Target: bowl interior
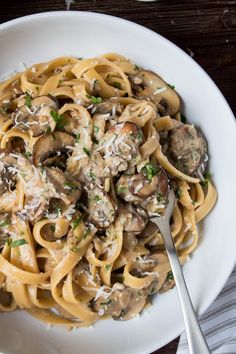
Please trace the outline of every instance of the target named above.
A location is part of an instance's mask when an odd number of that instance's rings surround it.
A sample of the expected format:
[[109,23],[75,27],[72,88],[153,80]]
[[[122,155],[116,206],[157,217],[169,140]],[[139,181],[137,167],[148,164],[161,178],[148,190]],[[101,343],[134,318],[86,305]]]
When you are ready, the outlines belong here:
[[[202,241],[194,254],[184,267],[184,272],[193,302],[198,312],[203,312],[217,295],[232,270],[235,260],[235,236],[231,230],[235,230],[235,218],[233,214],[233,183],[236,179],[235,165],[232,164],[232,156],[236,155],[235,125],[232,114],[224,98],[209,77],[193,60],[177,47],[162,37],[140,26],[124,20],[104,15],[82,12],[57,12],[25,17],[0,26],[0,46],[1,50],[0,67],[0,76],[23,70],[22,63],[28,65],[65,55],[80,57],[96,56],[108,52],[116,52],[127,56],[139,65],[157,72],[168,82],[174,85],[182,98],[184,112],[189,121],[201,127],[208,140],[210,156],[210,166],[219,195],[218,204],[203,223]],[[2,314],[0,318],[0,349],[2,353],[47,354],[73,354],[77,353],[118,354],[134,354],[149,353],[165,344],[181,333],[184,327],[176,290],[174,289],[167,293],[154,298],[152,307],[148,309],[139,317],[127,322],[121,322],[108,320],[99,322],[93,327],[69,332],[61,328],[52,328],[46,331],[46,326],[38,322],[25,313],[19,311],[9,314]]]

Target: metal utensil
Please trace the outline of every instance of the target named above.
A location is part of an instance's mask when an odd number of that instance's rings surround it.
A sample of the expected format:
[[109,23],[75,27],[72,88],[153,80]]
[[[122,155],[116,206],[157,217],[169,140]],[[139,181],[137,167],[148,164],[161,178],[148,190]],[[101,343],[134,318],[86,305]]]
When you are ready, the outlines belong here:
[[176,250],[171,233],[170,226],[170,220],[175,204],[175,196],[173,190],[169,189],[168,201],[168,205],[163,216],[159,217],[152,217],[151,221],[157,225],[163,238],[165,245],[168,257],[170,262],[176,285],[183,314],[187,336],[190,354],[209,354],[210,352],[202,332],[198,321],[190,298],[182,271],[181,265],[180,265]]

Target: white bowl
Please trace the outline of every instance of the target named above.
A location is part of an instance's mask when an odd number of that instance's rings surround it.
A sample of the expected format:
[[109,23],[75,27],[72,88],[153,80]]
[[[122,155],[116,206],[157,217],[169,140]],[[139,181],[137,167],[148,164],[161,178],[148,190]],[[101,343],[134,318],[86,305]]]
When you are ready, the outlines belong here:
[[[63,55],[73,55],[77,57],[86,57],[99,55],[106,52],[117,52],[130,58],[140,65],[158,73],[168,82],[174,85],[184,101],[184,111],[190,122],[200,126],[205,134],[209,144],[211,170],[219,193],[219,199],[214,209],[204,222],[202,241],[189,262],[184,267],[184,272],[193,302],[198,312],[202,313],[210,304],[220,291],[231,272],[235,262],[236,239],[235,234],[236,225],[235,210],[235,183],[236,179],[235,158],[236,154],[235,123],[233,115],[223,96],[209,77],[192,59],[176,46],[161,36],[139,25],[117,18],[105,15],[85,12],[51,12],[20,18],[0,25],[0,75],[4,75],[14,69],[19,70],[19,63],[23,62],[28,65]],[[73,354],[77,353],[86,354],[134,354],[149,353],[159,348],[179,335],[184,329],[183,320],[176,290],[174,289],[163,295],[156,296],[152,307],[148,309],[139,317],[127,322],[123,322],[108,320],[99,322],[93,327],[69,332],[60,327],[47,330],[45,325],[35,320],[22,311],[0,315],[0,349],[1,353],[42,354]]]

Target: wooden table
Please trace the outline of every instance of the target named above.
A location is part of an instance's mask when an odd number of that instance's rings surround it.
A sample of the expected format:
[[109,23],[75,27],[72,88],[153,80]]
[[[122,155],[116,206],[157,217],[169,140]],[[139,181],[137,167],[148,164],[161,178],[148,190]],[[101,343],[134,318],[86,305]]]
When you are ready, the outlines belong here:
[[[76,0],[70,6],[71,10],[84,10],[104,13],[124,18],[141,24],[157,32],[175,43],[196,60],[207,72],[213,79],[227,99],[234,113],[236,113],[236,1],[224,0],[213,1],[199,0],[158,0],[155,2],[140,2],[133,0],[92,0],[88,1],[80,0]],[[62,0],[24,0],[20,1],[14,0],[1,1],[0,22],[10,20],[25,15],[41,12],[66,9],[66,2]],[[178,338],[161,349],[155,352],[155,354],[160,353],[175,354],[178,343]],[[204,92],[204,87],[199,89]]]

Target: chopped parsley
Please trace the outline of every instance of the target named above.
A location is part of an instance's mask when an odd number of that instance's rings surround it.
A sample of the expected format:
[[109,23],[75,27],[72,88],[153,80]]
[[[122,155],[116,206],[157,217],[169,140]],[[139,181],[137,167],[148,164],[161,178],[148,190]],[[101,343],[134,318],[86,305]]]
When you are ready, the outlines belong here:
[[92,171],[90,171],[89,175],[94,181],[96,178],[96,176],[94,172]]
[[64,81],[60,79],[58,82],[58,86],[59,85]]
[[111,264],[106,264],[105,269],[107,271],[109,271],[111,267]]
[[80,134],[79,132],[76,136],[76,142],[78,143],[80,140]]
[[56,228],[56,226],[54,224],[50,226],[50,230],[54,233]]
[[1,222],[0,223],[0,227],[4,227],[9,225],[10,223],[11,222],[6,220]]
[[47,134],[51,132],[51,127],[47,127],[46,132]]
[[90,229],[87,229],[83,235],[83,239],[86,239],[90,232]]
[[123,193],[127,191],[127,187],[123,186],[118,186],[116,187],[116,191],[119,195],[119,193]]
[[27,158],[33,155],[28,151],[25,151],[24,154],[25,157]]
[[159,203],[163,201],[164,199],[164,197],[162,193],[160,192],[158,192],[156,196],[156,198],[158,202]]
[[94,133],[95,134],[97,134],[99,131],[99,127],[95,126],[93,127]]
[[67,122],[66,121],[63,115],[58,114],[56,111],[51,110],[50,113],[51,116],[56,123],[56,127],[58,130],[62,130],[65,126]]
[[61,212],[62,212],[61,208],[58,207],[57,206],[56,211],[58,217],[61,216]]
[[8,239],[7,242],[8,246],[12,248],[27,244],[27,241],[25,239],[21,239],[17,240]]
[[98,96],[98,97],[90,95],[87,95],[87,98],[91,99],[91,100],[93,104],[98,104],[102,102],[102,97]]
[[29,109],[31,106],[31,99],[32,101],[31,97],[27,91],[25,94],[25,104]]
[[175,86],[167,83],[167,84],[171,89],[175,90]]
[[75,230],[81,222],[83,220],[83,216],[81,215],[77,217],[71,224],[73,230]]
[[86,156],[89,156],[90,158],[91,154],[90,150],[85,147],[83,147],[83,151],[88,155]]
[[182,194],[181,191],[181,190],[178,185],[177,188],[175,188],[174,192],[177,199],[180,199]]
[[72,253],[73,252],[77,252],[79,249],[80,248],[75,246],[71,248]]
[[65,182],[64,184],[64,188],[65,187],[69,188],[73,190],[78,190],[79,189],[78,185],[74,184],[76,183],[70,182]]
[[187,118],[182,114],[180,114],[181,120],[181,122],[185,124],[187,122]]
[[147,163],[142,169],[141,171],[146,177],[148,181],[151,181],[154,176],[157,175],[157,174],[159,170],[157,166],[151,163]]
[[212,173],[211,172],[207,172],[204,177],[204,181],[201,182],[202,186],[207,187],[208,185],[208,181],[209,183],[212,179]]
[[102,200],[100,196],[99,195],[95,195],[94,197],[94,201],[97,202],[98,202]]
[[113,86],[118,89],[121,89],[121,83],[119,82],[113,82],[112,86]]
[[110,299],[108,299],[108,300],[104,302],[100,302],[101,307],[102,306],[105,306],[111,304],[112,300]]
[[2,106],[0,109],[0,112],[4,114],[8,113],[7,112],[7,107],[6,106]]
[[134,68],[134,70],[138,71],[142,69],[137,65],[135,63]]
[[167,280],[168,281],[172,281],[174,278],[172,271],[169,271],[167,275],[166,281]]

